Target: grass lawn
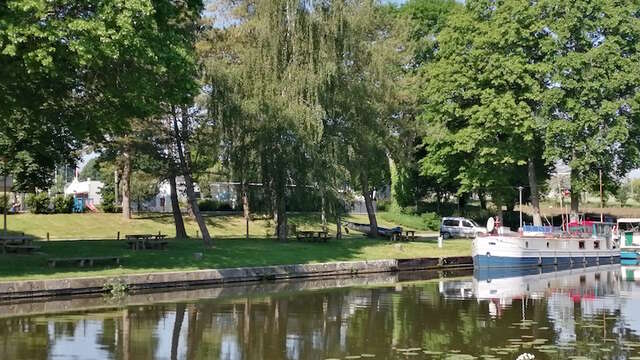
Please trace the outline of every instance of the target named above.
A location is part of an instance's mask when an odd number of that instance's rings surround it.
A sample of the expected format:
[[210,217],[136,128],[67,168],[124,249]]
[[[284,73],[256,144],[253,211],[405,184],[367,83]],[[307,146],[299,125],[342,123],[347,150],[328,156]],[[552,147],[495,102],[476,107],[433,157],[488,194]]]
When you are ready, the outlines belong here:
[[[437,248],[437,241],[433,239],[406,243],[390,243],[385,240],[372,240],[358,236],[351,236],[339,241],[335,240],[324,243],[300,243],[293,241],[284,243],[271,239],[224,239],[215,241],[214,248],[204,250],[201,240],[171,240],[167,250],[156,250],[134,251],[128,250],[125,241],[108,240],[36,241],[37,245],[41,246],[40,253],[29,255],[0,255],[0,280],[59,278],[110,275],[132,273],[187,270],[301,263],[309,263],[339,261],[470,255],[471,240],[448,240],[442,249]],[[81,268],[70,266],[51,268],[47,267],[47,259],[51,257],[106,256],[121,256],[121,266],[98,266],[91,268]],[[195,260],[193,252],[204,252],[202,260]]]
[[[151,214],[124,221],[120,214],[96,214],[37,215],[31,214],[12,215],[8,217],[8,227],[11,233],[24,233],[40,239],[46,239],[46,232],[50,233],[51,241],[39,240],[34,243],[42,248],[34,255],[0,255],[0,280],[56,278],[109,275],[132,273],[254,266],[301,263],[379,259],[470,255],[471,240],[452,240],[447,242],[443,249],[437,249],[436,232],[415,242],[396,244],[383,239],[371,240],[353,231],[341,241],[333,240],[327,243],[300,243],[293,241],[283,243],[267,237],[267,232],[273,234],[273,222],[258,220],[250,222],[250,239],[244,239],[245,223],[241,215],[206,217],[207,223],[215,243],[215,248],[204,250],[201,240],[170,240],[167,251],[128,251],[125,241],[115,241],[118,230],[123,239],[125,234],[152,233],[162,232],[172,238],[175,234],[172,215]],[[121,266],[98,266],[91,268],[80,268],[67,265],[50,269],[47,265],[47,258],[109,255],[121,256]],[[297,225],[299,229],[320,229],[320,214],[292,214],[289,222]],[[399,225],[382,212],[379,217],[380,226],[391,227]],[[196,223],[185,218],[188,235],[195,237],[197,229]],[[366,215],[353,215],[346,220],[364,223],[368,222]],[[406,225],[413,219],[403,218],[402,226],[407,229],[416,229]],[[204,252],[204,258],[196,261],[193,252]],[[335,235],[335,224],[330,224],[330,232]]]
[[[91,213],[81,214],[60,214],[40,215],[28,214],[9,215],[7,221],[9,231],[13,233],[24,233],[44,240],[49,232],[51,240],[64,239],[82,240],[97,239],[115,239],[119,231],[122,238],[126,234],[155,233],[160,232],[171,237],[175,236],[175,231],[172,214],[148,214],[137,216],[130,220],[123,219],[120,214]],[[239,214],[229,216],[210,216],[206,218],[210,233],[215,237],[243,237],[245,233],[245,220]],[[319,214],[294,214],[290,216],[289,223],[296,224],[299,229],[320,229],[321,225]],[[251,237],[266,237],[267,232],[273,234],[273,221],[261,220],[254,220],[249,223],[249,232]],[[400,225],[407,229],[421,230],[412,226],[408,215],[404,215],[402,223],[396,222],[385,213],[379,213],[379,226],[391,227]],[[196,222],[185,217],[185,224],[188,235],[195,238],[199,229]],[[368,223],[367,215],[353,215],[346,219],[350,221]],[[335,224],[330,224],[330,232],[335,232]],[[421,221],[420,217],[415,216],[414,222]]]

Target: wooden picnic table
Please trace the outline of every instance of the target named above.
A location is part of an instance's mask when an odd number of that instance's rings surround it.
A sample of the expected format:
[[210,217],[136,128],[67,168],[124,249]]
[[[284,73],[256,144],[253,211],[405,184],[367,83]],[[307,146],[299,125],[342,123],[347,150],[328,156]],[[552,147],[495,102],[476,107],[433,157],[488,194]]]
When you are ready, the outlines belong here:
[[326,242],[328,239],[328,232],[325,230],[305,230],[301,231],[296,231],[296,239],[299,241],[314,241],[312,242],[319,241]]
[[416,237],[415,235],[415,231],[411,230],[404,231],[404,235],[402,232],[398,233],[393,233],[391,239],[393,241],[415,241]]
[[125,236],[127,243],[130,249],[134,250],[155,249],[159,248],[164,249],[168,243],[166,240],[167,235],[161,234],[130,234]]
[[33,246],[33,237],[22,235],[17,235],[13,236],[0,237],[0,246],[2,249],[2,253],[5,254],[8,252],[13,251],[17,252],[22,250],[29,253],[40,248],[39,246]]

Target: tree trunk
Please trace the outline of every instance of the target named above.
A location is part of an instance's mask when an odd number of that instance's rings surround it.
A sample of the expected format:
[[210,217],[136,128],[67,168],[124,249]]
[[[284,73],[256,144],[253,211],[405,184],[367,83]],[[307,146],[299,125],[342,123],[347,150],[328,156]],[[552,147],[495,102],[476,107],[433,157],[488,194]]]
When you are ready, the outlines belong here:
[[535,169],[535,165],[532,158],[528,158],[528,178],[531,194],[531,205],[533,213],[533,224],[536,226],[541,226],[542,224],[541,213],[540,209],[538,189]]
[[361,181],[362,190],[365,202],[370,227],[369,236],[374,238],[378,236],[378,229],[376,216],[371,194],[369,187],[367,174],[364,172],[360,175]]
[[179,206],[179,202],[177,190],[177,186],[175,176],[169,176],[170,190],[171,191],[170,198],[175,226],[176,234],[176,239],[186,239],[187,237],[186,231],[181,211]]
[[494,202],[497,209],[497,213],[496,214],[501,224],[504,225],[503,218],[503,212],[502,207],[503,203],[501,198],[499,196],[495,195],[492,196]]
[[487,208],[486,194],[484,191],[480,191],[478,194],[478,195],[480,202],[481,209],[486,210]]
[[[198,224],[205,246],[211,246],[212,242],[207,226],[199,210],[193,184],[193,181],[191,171],[191,160],[190,153],[187,142],[182,136],[179,128],[176,114],[174,112],[173,119],[174,132],[177,151],[181,168],[185,183],[188,200],[191,205],[194,216]],[[183,121],[188,121],[185,109],[182,109],[182,115]],[[183,127],[189,127],[183,123]]]
[[242,180],[242,198],[243,212],[243,216],[245,220],[249,220],[250,214],[249,202],[248,195],[248,187],[246,181]]
[[186,212],[188,217],[192,219],[195,218],[195,215],[192,204],[190,201],[187,201],[186,207],[187,206]]
[[129,146],[125,146],[123,153],[123,171],[121,180],[122,184],[122,210],[123,218],[127,219],[131,219],[130,189],[131,175],[131,155]]
[[458,210],[461,216],[464,216],[465,212],[465,209],[468,198],[468,193],[462,193],[457,196],[458,204]]
[[243,179],[242,182],[242,190],[241,188],[242,193],[242,197],[243,215],[245,221],[246,231],[246,237],[248,240],[249,236],[249,232],[250,210],[249,205],[247,183],[245,179]]
[[129,312],[128,308],[124,308],[122,315],[122,347],[123,355],[122,360],[130,360],[130,319]]
[[173,330],[172,336],[171,351],[170,360],[177,360],[177,354],[180,334],[185,313],[185,303],[178,303],[176,306],[176,311]]
[[577,180],[575,172],[571,170],[570,178],[571,190],[570,194],[571,198],[571,217],[575,219],[579,211],[580,195],[580,190],[577,184]]
[[341,240],[342,236],[342,232],[341,215],[339,212],[341,210],[337,209],[336,214],[336,238],[337,240]]
[[322,191],[321,194],[321,217],[322,227],[323,231],[327,231],[327,223],[325,205],[325,200],[324,191]]
[[212,242],[209,232],[203,217],[199,210],[196,197],[192,179],[189,166],[187,166],[185,171],[183,175],[186,183],[186,189],[189,202],[191,206],[192,211],[200,230],[202,234],[203,240],[206,246],[210,246]]
[[284,183],[281,184],[276,184],[275,198],[276,206],[276,224],[277,236],[279,241],[287,241],[287,226],[286,203],[286,188]]

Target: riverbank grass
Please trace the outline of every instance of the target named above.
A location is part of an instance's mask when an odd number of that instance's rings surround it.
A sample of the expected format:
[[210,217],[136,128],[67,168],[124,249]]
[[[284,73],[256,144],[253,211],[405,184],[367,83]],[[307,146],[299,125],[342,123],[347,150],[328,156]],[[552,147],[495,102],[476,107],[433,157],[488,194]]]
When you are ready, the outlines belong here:
[[[59,214],[39,215],[27,213],[8,216],[8,229],[10,233],[15,234],[23,233],[41,239],[46,239],[48,232],[50,240],[65,240],[116,239],[119,231],[122,238],[126,234],[156,233],[160,232],[171,237],[175,237],[175,229],[172,215],[156,213],[138,215],[129,220],[123,218],[121,214],[92,213],[78,214]],[[224,215],[222,216],[205,216],[207,226],[212,236],[222,238],[238,238],[246,236],[246,223],[242,215]],[[290,214],[289,223],[294,224],[300,229],[316,230],[321,228],[320,213],[306,213],[302,214]],[[263,219],[249,221],[249,236],[255,238],[263,238],[274,233],[274,221]],[[405,218],[403,222],[398,222],[391,216],[383,212],[378,214],[380,226],[389,227],[402,226],[408,230],[423,230],[410,226],[414,224]],[[198,237],[199,231],[196,221],[185,217],[185,226],[189,237]],[[367,215],[351,215],[345,220],[355,222],[368,223]],[[329,223],[329,230],[335,233],[335,223]],[[414,223],[419,225],[420,217],[415,216]]]
[[[201,240],[170,240],[167,250],[154,250],[132,251],[128,249],[125,241],[110,240],[38,241],[34,243],[41,247],[40,252],[29,255],[0,255],[0,281],[120,275],[124,274],[243,267],[322,262],[406,258],[453,256],[470,256],[471,240],[447,240],[443,248],[438,248],[435,237],[413,242],[401,243],[391,243],[383,239],[373,240],[360,236],[351,236],[341,240],[332,240],[326,243],[281,242],[271,239],[230,239],[214,240],[214,247],[205,249]],[[49,268],[47,264],[47,258],[78,257],[84,256],[119,256],[122,263],[118,266],[100,266],[85,268],[69,265],[61,267]],[[196,256],[195,253],[202,253],[202,257]]]

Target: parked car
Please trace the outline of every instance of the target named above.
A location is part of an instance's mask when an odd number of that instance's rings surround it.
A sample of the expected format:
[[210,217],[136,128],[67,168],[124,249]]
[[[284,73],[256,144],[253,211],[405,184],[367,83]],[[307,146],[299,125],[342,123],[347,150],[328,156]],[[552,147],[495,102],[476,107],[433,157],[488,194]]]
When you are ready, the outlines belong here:
[[441,222],[440,233],[443,239],[458,237],[473,238],[479,233],[486,233],[486,228],[482,227],[472,220],[461,217],[443,217]]

